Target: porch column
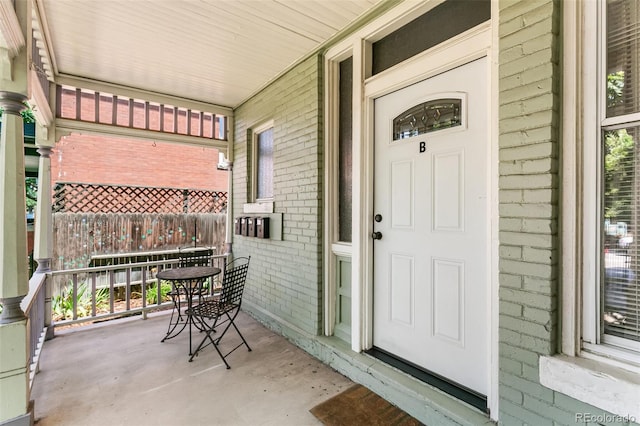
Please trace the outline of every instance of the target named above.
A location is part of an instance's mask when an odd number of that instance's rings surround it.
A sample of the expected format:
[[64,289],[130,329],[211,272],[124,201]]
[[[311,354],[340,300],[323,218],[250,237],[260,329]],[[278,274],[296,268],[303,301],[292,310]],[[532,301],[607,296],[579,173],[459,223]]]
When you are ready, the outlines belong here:
[[226,231],[226,235],[225,254],[229,254],[232,253],[232,241],[234,233],[234,224],[233,199],[233,162],[229,161],[227,166],[228,174],[228,181],[227,204]]
[[[35,216],[34,257],[38,264],[36,272],[41,273],[46,273],[51,271],[51,265],[53,253],[53,228],[52,205],[51,172],[51,157],[52,147],[43,135],[47,133],[46,129],[36,124],[36,144],[38,148],[39,157],[37,202]],[[53,338],[52,318],[51,299],[51,281],[48,277],[45,289],[44,327],[47,327],[46,339]]]
[[36,144],[38,148],[39,158],[38,179],[37,202],[35,217],[34,258],[38,264],[37,272],[50,272],[53,252],[53,228],[52,205],[51,172],[51,160],[50,158],[53,147],[49,146],[38,137],[38,128],[36,134]]
[[0,210],[0,303],[4,306],[0,317],[0,424],[11,422],[18,424],[27,416],[29,400],[28,337],[27,319],[19,304],[29,291],[26,212],[23,120],[20,113],[25,107],[26,97],[19,93],[0,91],[0,106],[3,110],[0,142]]

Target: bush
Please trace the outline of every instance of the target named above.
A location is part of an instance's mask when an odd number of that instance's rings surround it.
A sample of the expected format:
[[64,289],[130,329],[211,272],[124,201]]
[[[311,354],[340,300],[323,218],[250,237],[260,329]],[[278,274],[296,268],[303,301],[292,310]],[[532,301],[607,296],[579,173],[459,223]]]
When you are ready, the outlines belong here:
[[[53,314],[56,319],[73,319],[73,304],[74,300],[73,289],[73,285],[70,281],[60,295],[53,297],[52,302]],[[77,307],[77,317],[90,316],[92,304],[91,293],[88,289],[87,283],[78,284],[77,293],[75,299]],[[109,300],[109,288],[101,288],[96,290],[95,298],[96,310],[106,305]]]
[[[159,286],[155,285],[148,288],[146,292],[146,300],[147,304],[154,304],[158,303],[157,300],[157,292]],[[161,301],[163,302],[169,300],[168,293],[172,290],[172,286],[169,282],[161,281],[160,290],[161,288]]]

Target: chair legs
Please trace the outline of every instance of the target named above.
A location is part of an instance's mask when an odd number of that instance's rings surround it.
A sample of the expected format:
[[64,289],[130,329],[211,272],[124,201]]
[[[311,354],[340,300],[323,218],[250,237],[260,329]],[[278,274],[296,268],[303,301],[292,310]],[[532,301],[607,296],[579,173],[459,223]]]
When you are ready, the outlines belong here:
[[[201,350],[210,345],[213,345],[216,351],[223,361],[227,369],[231,368],[226,359],[230,354],[243,345],[247,346],[248,352],[253,351],[236,325],[234,321],[239,312],[239,309],[235,309],[232,316],[230,312],[224,312],[225,318],[220,322],[221,315],[210,318],[212,317],[207,318],[214,321],[211,325],[206,323],[205,317],[196,315],[194,316],[202,326],[203,330],[206,334],[196,349],[191,356],[189,360],[191,362],[195,356],[197,356]],[[220,350],[219,345],[221,340],[232,325],[242,340],[243,341],[224,354]],[[225,323],[227,323],[221,334],[214,339],[211,334],[216,333],[216,327]]]

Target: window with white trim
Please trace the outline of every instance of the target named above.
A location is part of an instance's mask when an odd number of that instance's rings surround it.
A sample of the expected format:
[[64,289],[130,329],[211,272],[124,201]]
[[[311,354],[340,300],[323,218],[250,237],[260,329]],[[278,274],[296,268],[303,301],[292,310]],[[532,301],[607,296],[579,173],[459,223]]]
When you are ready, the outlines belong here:
[[274,132],[273,123],[270,122],[254,129],[253,134],[253,202],[273,201],[274,195],[274,187],[273,183],[274,169]]
[[640,253],[636,234],[640,225],[640,151],[640,115],[637,101],[640,73],[638,4],[636,0],[600,0],[579,2],[563,2],[563,38],[562,184],[562,354],[539,357],[539,380],[544,386],[634,422],[640,419],[639,393],[640,351],[638,347],[638,300]]
[[[599,9],[593,11],[599,25],[596,55],[585,55],[595,61],[594,85],[589,85],[589,76],[584,79],[583,132],[584,137],[583,158],[584,165],[583,204],[583,236],[584,240],[582,301],[583,305],[582,350],[640,365],[640,212],[640,4],[635,0],[608,0],[595,3]],[[587,119],[591,116],[596,117],[595,126]],[[590,68],[586,60],[582,65],[586,71]],[[591,44],[584,43],[585,49],[593,48]]]

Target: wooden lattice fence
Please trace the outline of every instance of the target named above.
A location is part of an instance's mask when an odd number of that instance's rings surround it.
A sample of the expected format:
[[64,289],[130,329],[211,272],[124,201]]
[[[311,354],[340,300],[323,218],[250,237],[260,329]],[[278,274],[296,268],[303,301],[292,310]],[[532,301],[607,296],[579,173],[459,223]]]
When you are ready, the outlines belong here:
[[226,212],[227,204],[227,192],[192,189],[105,185],[65,182],[56,183],[54,191],[53,213],[199,213],[221,213]]

